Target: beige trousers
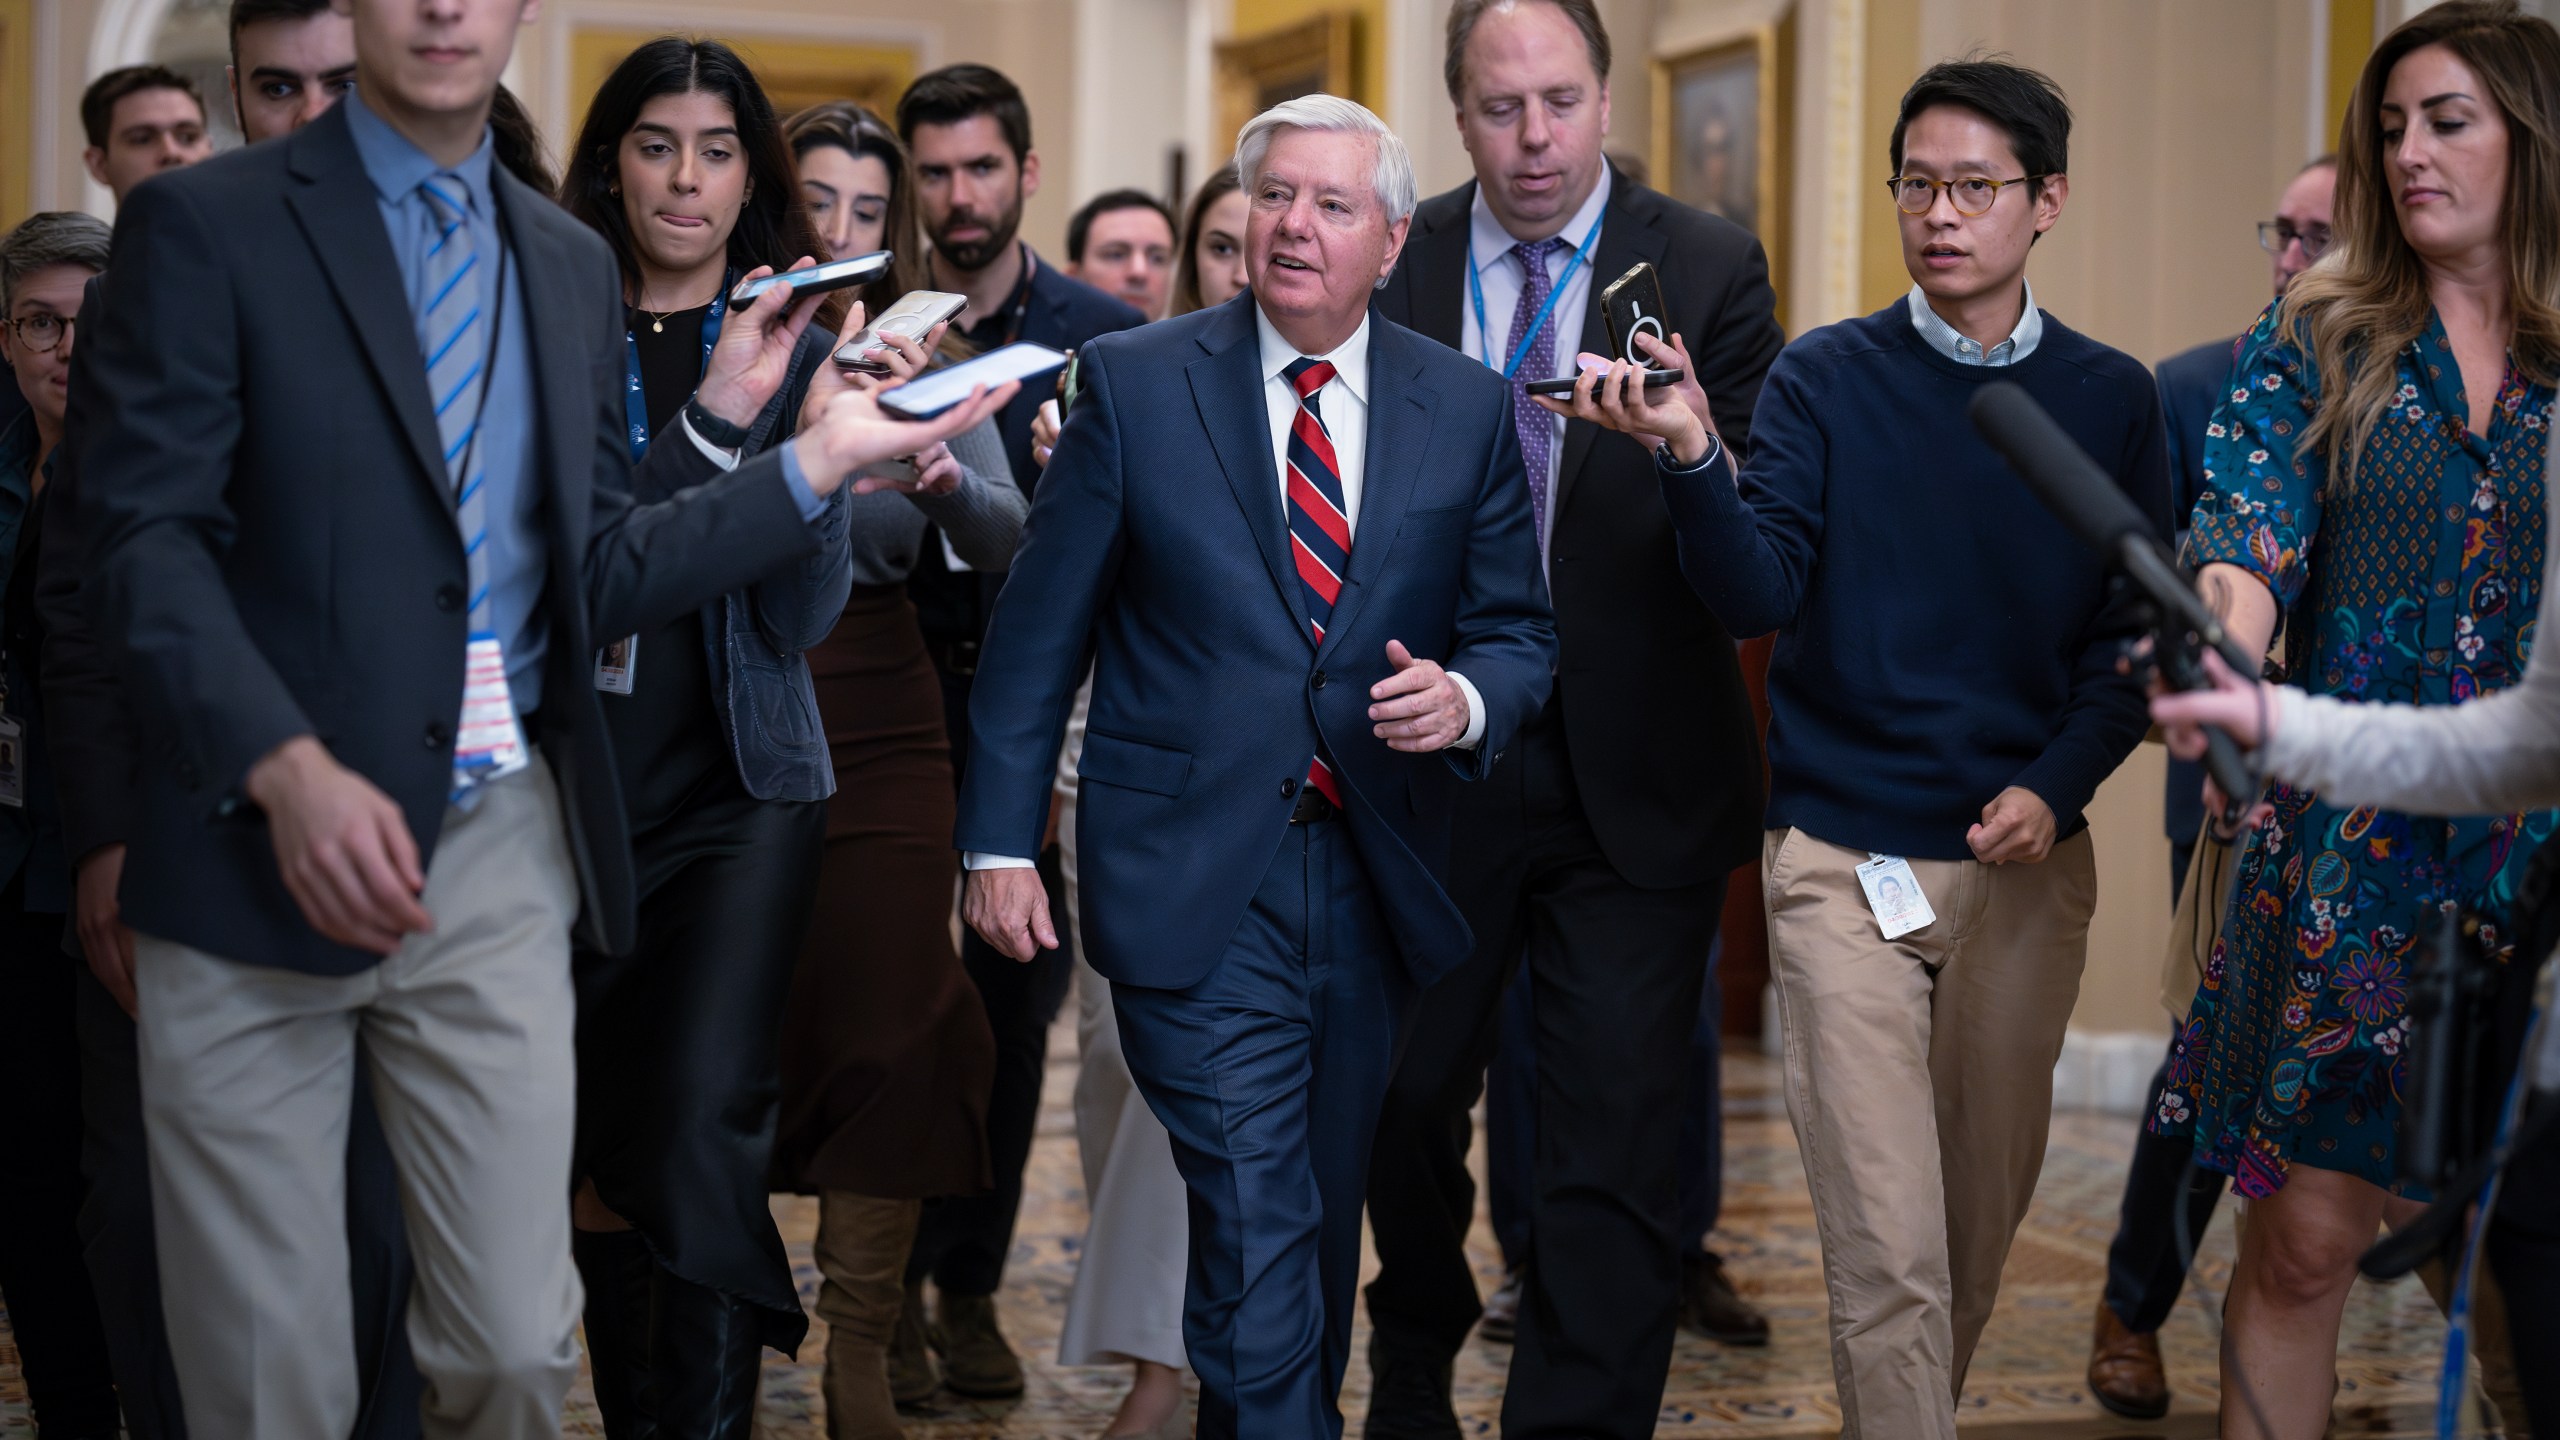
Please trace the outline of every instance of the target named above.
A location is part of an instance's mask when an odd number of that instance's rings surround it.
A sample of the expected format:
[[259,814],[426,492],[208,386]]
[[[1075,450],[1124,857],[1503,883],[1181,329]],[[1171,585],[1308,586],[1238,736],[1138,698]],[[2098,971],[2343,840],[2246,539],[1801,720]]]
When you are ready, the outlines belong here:
[[2044,863],[1996,865],[1911,859],[1911,870],[1938,918],[1928,927],[1886,942],[1854,872],[1869,856],[1789,829],[1767,835],[1764,872],[1771,956],[1784,1032],[1786,1097],[1808,1177],[1824,1262],[1844,1440],[1955,1440],[1954,1401],[1996,1297],[2002,1268],[2042,1166],[2050,1117],[2051,1078],[2078,989],[2096,888],[2088,834],[2058,843]]
[[423,1432],[434,1440],[557,1440],[564,1398],[576,1374],[580,1287],[570,1259],[569,1187],[575,1085],[569,932],[579,901],[558,798],[547,766],[530,769],[487,786],[473,810],[448,812],[422,901],[437,925],[376,966],[349,977],[312,976],[143,936],[137,954],[140,1062],[164,1309],[190,1434],[198,1440],[347,1436],[359,1413],[343,1199],[346,1141],[355,1064],[364,1061],[397,1168],[416,1275],[407,1324],[424,1385]]

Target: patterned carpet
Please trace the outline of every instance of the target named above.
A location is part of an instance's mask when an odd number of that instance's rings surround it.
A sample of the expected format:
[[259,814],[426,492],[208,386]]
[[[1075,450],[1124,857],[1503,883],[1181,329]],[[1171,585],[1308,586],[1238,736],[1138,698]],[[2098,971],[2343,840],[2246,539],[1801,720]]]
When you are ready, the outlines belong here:
[[[2057,1119],[2037,1201],[2010,1259],[2001,1300],[1966,1391],[1961,1419],[1967,1435],[2063,1440],[2212,1436],[2215,1339],[2204,1308],[2189,1296],[2163,1334],[2179,1402],[2167,1421],[2121,1422],[2098,1410],[2080,1380],[2131,1132],[2128,1121],[2074,1114]],[[1682,1335],[1658,1434],[1680,1440],[1834,1435],[1839,1424],[1828,1361],[1818,1249],[1803,1175],[1777,1092],[1777,1068],[1754,1053],[1727,1060],[1729,1174],[1723,1224],[1715,1242],[1743,1290],[1772,1315],[1775,1342],[1765,1351],[1732,1350]],[[1001,1303],[1004,1324],[1031,1366],[1028,1395],[1005,1405],[957,1401],[909,1423],[912,1440],[1080,1440],[1100,1434],[1126,1380],[1120,1370],[1063,1368],[1051,1362],[1083,1227],[1083,1203],[1067,1099],[1072,1081],[1073,1032],[1063,1027],[1053,1040],[1046,1103],[1012,1269]],[[2443,1325],[2416,1283],[2357,1286],[2347,1315],[2335,1436],[2426,1436]],[[760,1435],[776,1440],[812,1440],[824,1434],[818,1398],[822,1329],[793,1364],[767,1359]],[[1461,1358],[1455,1383],[1467,1434],[1493,1435],[1508,1349],[1479,1340]],[[0,1318],[0,1440],[31,1438],[13,1344]],[[808,1258],[815,1202],[777,1198],[775,1206],[807,1299],[819,1283]],[[2203,1242],[2202,1278],[2218,1296],[2228,1276],[2232,1248],[2227,1208]],[[601,1434],[583,1383],[572,1397],[565,1435]],[[1355,1358],[1344,1402],[1356,1436],[1369,1377]],[[1499,1274],[1490,1235],[1480,1223],[1473,1254],[1488,1290]]]

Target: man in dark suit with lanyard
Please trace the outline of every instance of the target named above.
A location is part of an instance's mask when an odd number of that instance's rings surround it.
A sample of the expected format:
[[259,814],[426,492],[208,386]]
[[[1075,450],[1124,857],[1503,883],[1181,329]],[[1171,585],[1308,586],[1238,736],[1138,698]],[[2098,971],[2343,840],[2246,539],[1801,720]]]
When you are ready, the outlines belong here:
[[292,136],[151,179],[126,198],[102,302],[73,384],[94,424],[80,442],[80,525],[92,568],[87,601],[112,654],[143,743],[120,909],[134,930],[144,1107],[171,1347],[194,1440],[348,1434],[357,1415],[342,1194],[352,1071],[362,1055],[397,1166],[417,1269],[409,1322],[428,1435],[551,1440],[578,1363],[567,1206],[573,1103],[571,944],[627,948],[635,923],[633,862],[590,663],[599,637],[626,634],[816,552],[821,524],[850,471],[973,425],[1009,395],[978,395],[928,425],[887,421],[869,396],[835,392],[810,407],[793,442],[740,464],[734,448],[783,377],[815,300],[735,311],[676,439],[649,449],[668,503],[636,507],[624,422],[620,277],[602,241],[493,161],[488,109],[531,0],[350,0],[361,83],[354,95]]
[[1507,1436],[1649,1436],[1663,1393],[1683,1278],[1713,1261],[1677,1255],[1679,1135],[1692,1034],[1729,872],[1758,853],[1762,802],[1759,749],[1732,641],[1684,583],[1652,459],[1637,441],[1552,417],[1518,392],[1525,381],[1572,374],[1577,351],[1609,352],[1599,292],[1639,260],[1661,270],[1670,326],[1683,337],[1720,415],[1747,416],[1782,342],[1763,253],[1749,233],[1636,185],[1606,166],[1608,38],[1589,0],[1459,1],[1450,13],[1445,74],[1478,179],[1421,205],[1403,261],[1380,300],[1381,313],[1462,350],[1510,378],[1562,656],[1552,698],[1485,783],[1461,795],[1452,887],[1477,937],[1474,954],[1422,998],[1377,1137],[1368,1208],[1383,1270],[1368,1289],[1374,1381],[1369,1437],[1457,1436],[1448,1382],[1454,1356],[1481,1312],[1463,1248],[1475,1197],[1465,1163],[1472,1105],[1495,1042],[1500,994],[1515,965],[1528,965],[1535,994],[1538,1152],[1533,1168],[1530,1252],[1502,1427]]
[[[970,298],[958,332],[982,352],[1023,340],[1071,351],[1100,335],[1143,325],[1146,315],[1043,262],[1018,233],[1025,201],[1039,188],[1040,165],[1024,100],[1011,79],[984,65],[957,64],[920,76],[899,99],[896,124],[911,152],[934,285]],[[941,1380],[957,1393],[990,1399],[1019,1395],[1025,1386],[1020,1362],[998,1327],[993,1302],[1010,1248],[1039,1104],[1048,1028],[1065,994],[1072,970],[1063,956],[1045,955],[1027,967],[998,955],[973,933],[963,933],[962,960],[981,996],[998,1043],[998,1070],[988,1110],[988,1140],[996,1187],[987,1194],[929,1201],[911,1254],[909,1301],[891,1364],[929,1373],[921,1348],[922,1281],[931,1276],[941,1310],[930,1333],[941,1353]],[[943,688],[955,776],[965,775],[969,754],[967,716],[982,634],[1005,576],[970,572],[931,528],[908,586]],[[1015,481],[1029,493],[1042,472],[1030,453],[1032,420],[1051,389],[1046,381],[1024,388],[996,418]],[[1039,857],[1052,895],[1064,894],[1054,844]]]

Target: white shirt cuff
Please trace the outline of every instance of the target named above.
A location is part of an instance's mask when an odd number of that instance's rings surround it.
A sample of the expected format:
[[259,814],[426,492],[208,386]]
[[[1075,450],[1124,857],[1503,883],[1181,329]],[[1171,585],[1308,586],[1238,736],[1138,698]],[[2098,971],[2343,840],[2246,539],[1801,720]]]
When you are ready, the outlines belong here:
[[964,869],[971,871],[1014,868],[1037,868],[1033,859],[991,854],[983,852],[963,852]]
[[739,461],[739,452],[715,446],[701,435],[691,424],[689,416],[683,416],[680,411],[680,422],[685,434],[700,451],[724,471],[735,469]]
[[1479,691],[1464,676],[1450,671],[1449,677],[1465,696],[1469,711],[1468,725],[1461,737],[1452,743],[1453,748],[1472,749],[1480,745],[1486,726],[1485,708]]

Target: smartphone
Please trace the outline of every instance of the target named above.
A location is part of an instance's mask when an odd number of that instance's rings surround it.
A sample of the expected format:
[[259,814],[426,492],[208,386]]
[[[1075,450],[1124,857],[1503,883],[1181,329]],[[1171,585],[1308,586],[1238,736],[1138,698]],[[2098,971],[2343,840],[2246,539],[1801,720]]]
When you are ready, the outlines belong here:
[[[1527,383],[1525,388],[1528,395],[1567,398],[1573,394],[1580,376],[1535,380]],[[1658,389],[1677,383],[1686,373],[1678,369],[1650,370],[1645,373],[1644,388],[1648,390]]]
[[1671,344],[1666,313],[1657,271],[1649,262],[1638,262],[1602,291],[1600,298],[1613,355],[1639,366],[1650,366],[1654,360],[1636,346],[1636,336],[1647,333],[1664,346]]
[[952,366],[932,372],[906,384],[879,392],[879,404],[885,409],[908,419],[928,419],[967,399],[973,388],[982,385],[992,389],[1007,381],[1028,379],[1065,366],[1069,357],[1063,352],[1030,342],[1017,342]]
[[890,368],[882,357],[888,349],[881,339],[884,334],[919,339],[936,325],[954,318],[966,308],[966,297],[958,294],[921,290],[907,293],[838,349],[833,356],[837,364],[860,374],[890,374]]
[[778,288],[788,288],[795,296],[824,292],[865,283],[887,272],[893,252],[883,250],[794,271],[786,271],[741,284],[730,295],[730,307],[736,310],[746,310],[761,296]]

